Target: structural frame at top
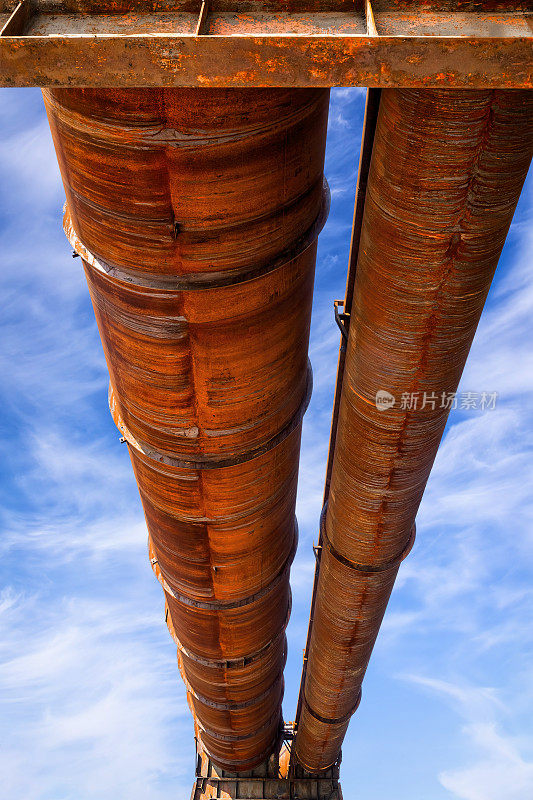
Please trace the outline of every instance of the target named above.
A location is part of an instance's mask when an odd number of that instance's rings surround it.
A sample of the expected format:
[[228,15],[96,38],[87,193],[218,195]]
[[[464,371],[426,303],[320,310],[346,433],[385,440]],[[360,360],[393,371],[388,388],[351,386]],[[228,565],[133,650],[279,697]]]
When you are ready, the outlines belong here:
[[217,0],[35,0],[0,0],[0,86],[143,87],[310,87],[348,86],[442,88],[532,88],[533,3],[520,0],[447,1],[419,0]]

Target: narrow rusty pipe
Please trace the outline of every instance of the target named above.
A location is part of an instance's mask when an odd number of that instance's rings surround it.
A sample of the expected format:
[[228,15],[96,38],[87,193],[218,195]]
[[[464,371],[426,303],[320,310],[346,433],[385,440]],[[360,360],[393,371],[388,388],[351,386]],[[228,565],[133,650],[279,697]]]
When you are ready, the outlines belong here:
[[269,756],[279,739],[286,644],[285,629],[290,611],[289,572],[297,541],[295,503],[302,418],[312,389],[307,355],[317,237],[327,215],[329,196],[323,173],[329,90],[53,90],[43,93],[67,197],[65,229],[73,248],[82,258],[110,374],[109,407],[128,446],[147,520],[151,564],[165,592],[167,625],[178,646],[178,659],[201,744],[217,765],[233,772],[248,770]]
[[[519,91],[486,91],[383,90],[381,97],[364,213],[329,495],[321,520],[322,542],[317,591],[299,724],[294,746],[295,757],[310,772],[322,771],[337,760],[349,720],[360,700],[362,681],[399,567],[413,543],[415,518],[448,417],[451,395],[457,387],[531,159],[533,143],[532,93]],[[396,399],[386,411],[377,407],[376,396],[381,389]]]
[[[352,306],[357,262],[359,250],[366,192],[376,125],[378,115],[381,90],[371,88],[367,90],[358,171],[349,257],[344,304],[343,309],[348,329]],[[341,337],[339,352],[327,463],[324,493],[324,505],[328,500],[332,468],[346,355],[345,337]],[[302,706],[303,690],[306,674],[313,617],[318,584],[319,564],[318,559],[315,568],[307,637],[304,653],[301,681],[294,727],[298,727]],[[321,536],[319,531],[318,544],[318,552],[322,546]]]

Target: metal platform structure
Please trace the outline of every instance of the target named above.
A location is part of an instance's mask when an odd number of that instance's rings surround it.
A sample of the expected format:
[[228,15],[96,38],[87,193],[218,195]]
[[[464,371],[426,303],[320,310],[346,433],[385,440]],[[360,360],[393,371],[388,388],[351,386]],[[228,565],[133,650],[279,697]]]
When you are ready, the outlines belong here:
[[533,24],[533,4],[522,0],[473,2],[443,2],[403,0],[219,0],[104,0],[100,3],[89,0],[0,0],[0,86],[138,87],[322,87],[345,86],[444,88],[528,88],[532,86],[531,47]]
[[244,775],[232,774],[217,767],[203,750],[197,739],[197,753],[196,776],[191,795],[191,800],[277,800],[344,800],[339,780],[339,765],[334,766],[318,776],[310,776],[300,767],[294,764],[289,771],[290,747],[293,733],[286,730],[287,737],[280,753],[275,752],[268,761]]

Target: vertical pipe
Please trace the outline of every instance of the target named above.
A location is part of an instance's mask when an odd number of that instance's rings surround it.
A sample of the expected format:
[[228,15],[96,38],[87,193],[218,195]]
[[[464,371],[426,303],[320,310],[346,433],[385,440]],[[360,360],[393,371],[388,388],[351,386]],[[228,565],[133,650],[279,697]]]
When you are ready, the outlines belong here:
[[[457,387],[532,155],[532,93],[520,91],[481,91],[383,90],[381,97],[365,206],[328,503],[321,517],[322,550],[306,677],[302,693],[302,712],[294,746],[297,759],[311,772],[323,770],[337,760],[350,717],[359,703],[363,679],[400,563],[412,546],[415,516],[449,415],[451,394]],[[388,392],[395,404],[378,407],[376,400],[379,391]]]
[[202,745],[219,766],[232,771],[245,771],[266,758],[278,743],[286,645],[285,630],[290,610],[289,570],[298,537],[294,514],[302,417],[312,389],[307,355],[317,236],[327,214],[329,196],[323,173],[329,92],[325,90],[55,90],[44,93],[67,198],[65,229],[74,248],[82,258],[110,374],[110,406],[114,420],[127,442],[147,521],[151,564],[165,592],[167,624],[177,644],[179,664]]

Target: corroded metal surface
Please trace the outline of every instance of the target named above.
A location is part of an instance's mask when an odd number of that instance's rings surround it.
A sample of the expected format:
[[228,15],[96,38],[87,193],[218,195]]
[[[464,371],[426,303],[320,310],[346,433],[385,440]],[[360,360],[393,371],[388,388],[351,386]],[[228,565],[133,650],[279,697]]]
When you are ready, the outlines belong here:
[[191,800],[214,800],[219,797],[225,800],[267,800],[267,798],[281,800],[342,800],[342,795],[337,768],[326,771],[319,776],[310,776],[297,765],[288,770],[290,751],[285,743],[280,752],[276,752],[266,761],[255,768],[237,776],[215,766],[202,749],[198,748],[196,779],[191,796]]
[[500,87],[531,87],[532,6],[522,0],[446,3],[367,0],[313,0],[304,4],[282,0],[180,0],[142,4],[133,0],[109,0],[95,5],[85,0],[24,0],[17,6],[14,0],[0,0],[0,86],[91,86],[95,87],[182,86],[198,87],[301,86],[446,87],[469,88]]
[[178,645],[180,666],[203,745],[220,766],[242,771],[265,759],[278,741],[286,650],[285,629],[290,607],[289,571],[298,536],[294,515],[301,423],[312,387],[307,354],[317,233],[327,214],[328,192],[322,176],[329,92],[322,90],[55,90],[44,94],[67,197],[66,232],[83,262],[110,374],[111,412],[129,447],[149,529],[151,562],[166,595],[167,623]]
[[[533,146],[533,95],[528,92],[469,92],[398,90],[382,92],[367,190],[328,503],[323,514],[319,576],[300,719],[294,749],[299,762],[312,772],[326,768],[337,759],[349,719],[360,701],[362,681],[400,563],[413,543],[414,520],[450,410],[450,394],[456,390],[531,158]],[[378,409],[375,396],[381,389],[395,398],[388,410]]]
[[[357,182],[345,296],[343,303],[346,330],[348,329],[351,315],[357,261],[358,257],[367,185],[376,125],[378,114],[381,89],[367,89]],[[342,336],[339,351],[336,381],[332,415],[331,432],[328,451],[324,493],[324,505],[328,500],[339,410],[342,390],[346,353],[346,337]],[[301,714],[303,697],[302,688],[305,682],[312,625],[318,584],[319,560],[316,560],[307,637],[306,641],[295,722],[297,728]],[[318,553],[322,545],[322,538],[319,534],[318,545]]]

